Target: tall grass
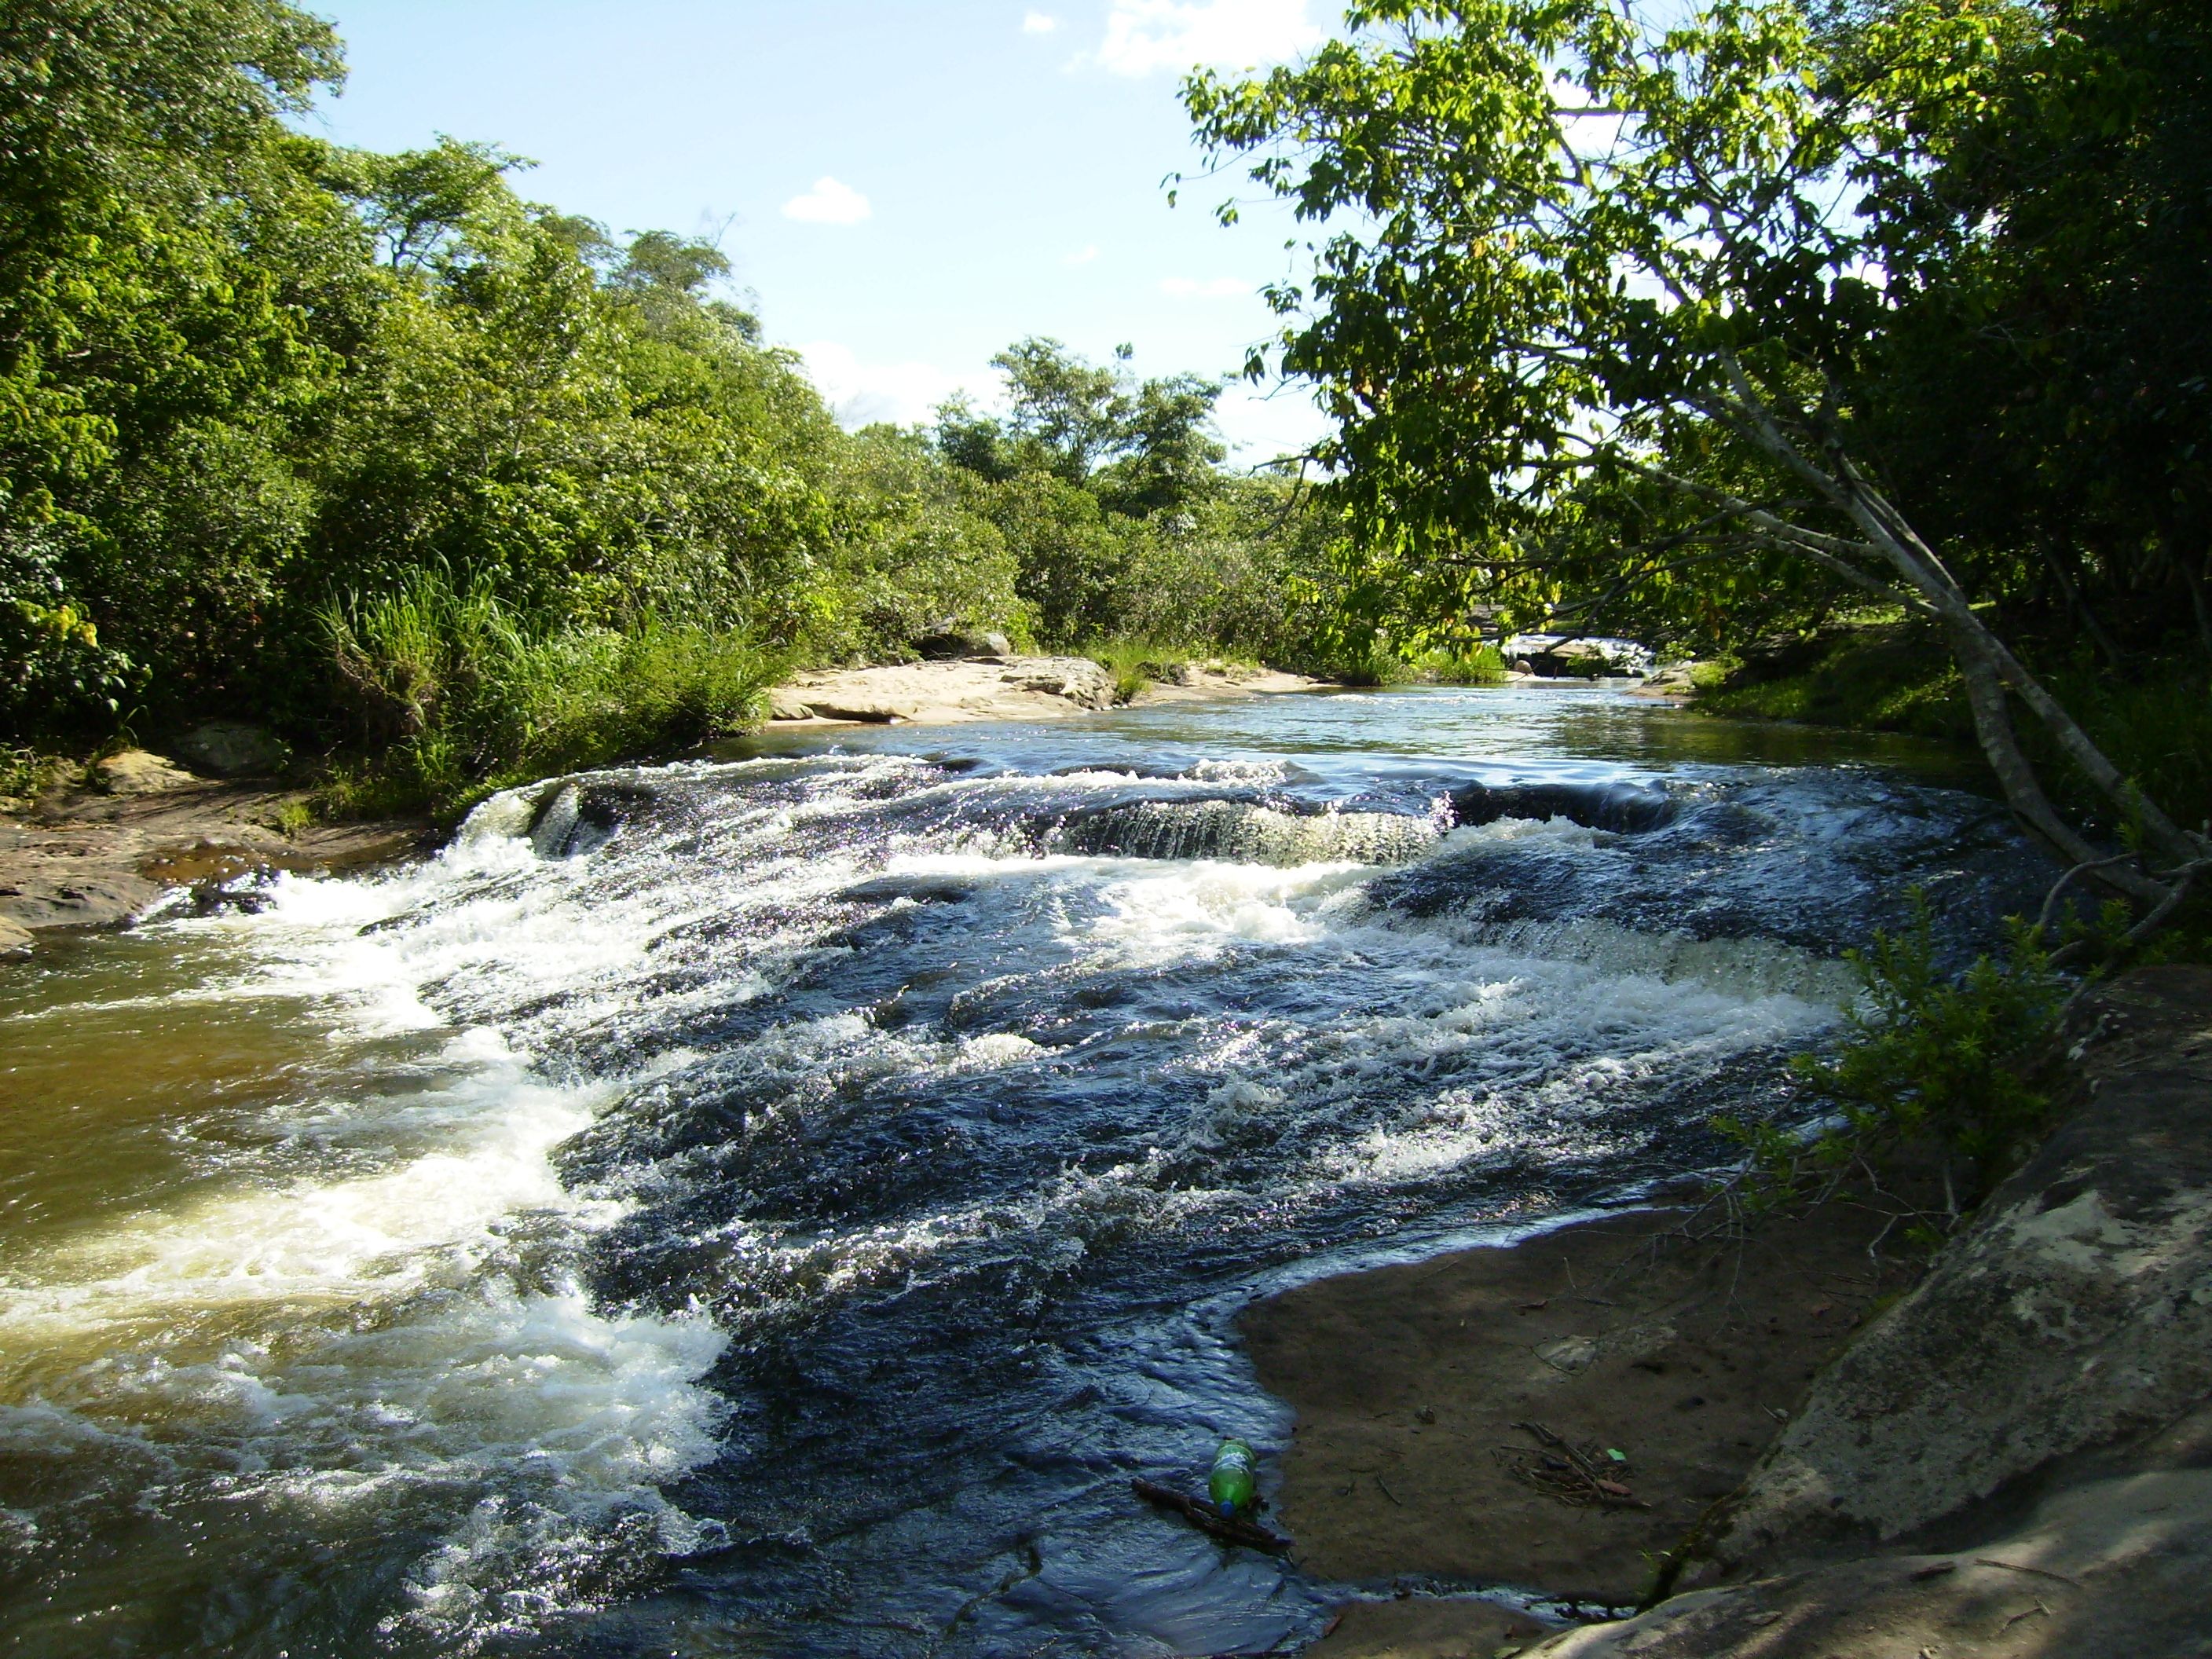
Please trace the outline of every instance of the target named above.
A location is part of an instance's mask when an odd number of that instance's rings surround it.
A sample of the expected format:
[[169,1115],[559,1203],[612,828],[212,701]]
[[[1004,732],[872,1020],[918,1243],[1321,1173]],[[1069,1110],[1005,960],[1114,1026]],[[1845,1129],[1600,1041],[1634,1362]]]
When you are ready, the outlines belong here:
[[1412,659],[1408,665],[1414,678],[1433,684],[1479,686],[1502,684],[1507,678],[1507,665],[1497,647],[1486,642],[1469,647],[1453,649],[1436,647]]
[[1113,680],[1116,702],[1128,703],[1154,681],[1180,681],[1194,658],[1190,649],[1148,638],[1122,635],[1088,644],[1082,653],[1105,669]]
[[454,817],[486,794],[541,775],[646,755],[729,733],[752,720],[781,665],[743,635],[648,617],[628,628],[532,631],[485,586],[459,586],[443,571],[425,568],[387,594],[331,605],[321,617],[332,660],[368,749],[360,763],[339,770],[325,793],[325,805],[337,811],[423,809]]

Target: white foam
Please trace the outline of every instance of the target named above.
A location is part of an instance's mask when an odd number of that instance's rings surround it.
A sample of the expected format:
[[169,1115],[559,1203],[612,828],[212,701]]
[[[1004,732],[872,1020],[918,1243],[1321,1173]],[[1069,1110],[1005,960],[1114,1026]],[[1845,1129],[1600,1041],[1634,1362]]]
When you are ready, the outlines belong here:
[[658,926],[618,907],[574,905],[574,876],[511,837],[484,835],[420,866],[366,881],[279,878],[263,912],[161,921],[148,935],[213,944],[222,970],[171,1004],[267,1002],[324,1024],[337,1049],[414,1032],[416,1058],[334,1061],[307,1091],[265,1108],[273,1156],[222,1154],[191,1177],[153,1191],[142,1206],[18,1259],[0,1291],[0,1345],[11,1357],[13,1403],[0,1409],[0,1444],[137,1443],[263,1510],[355,1513],[368,1526],[394,1485],[482,1497],[415,1572],[406,1622],[448,1640],[574,1596],[546,1577],[595,1583],[590,1565],[613,1547],[693,1548],[699,1531],[658,1489],[714,1453],[721,1403],[698,1383],[728,1340],[704,1316],[596,1310],[562,1268],[580,1242],[623,1213],[619,1200],[564,1189],[550,1156],[636,1078],[556,1085],[494,1027],[465,1026],[425,1053],[419,1039],[445,1027],[423,988],[477,973],[570,988],[616,983],[636,969]]

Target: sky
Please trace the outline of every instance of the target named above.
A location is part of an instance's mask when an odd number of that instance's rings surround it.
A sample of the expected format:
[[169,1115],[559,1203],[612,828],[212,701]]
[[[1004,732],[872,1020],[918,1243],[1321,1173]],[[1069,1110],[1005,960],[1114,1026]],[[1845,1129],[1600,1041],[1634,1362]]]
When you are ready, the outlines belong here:
[[[1272,327],[1260,285],[1299,272],[1289,216],[1237,174],[1207,178],[1177,96],[1178,80],[1196,63],[1234,70],[1292,58],[1321,40],[1328,0],[324,0],[347,46],[348,82],[309,122],[334,141],[387,150],[424,146],[440,134],[494,143],[538,164],[514,180],[520,193],[627,232],[658,228],[717,239],[772,341],[800,349],[816,381],[847,423],[921,421],[955,391],[988,404],[1000,389],[989,357],[1024,335],[1051,335],[1096,361],[1127,342],[1139,374],[1231,374]],[[1219,422],[1240,463],[1251,465],[1311,441],[1322,421],[1304,392],[1238,386],[1223,398]],[[1240,224],[1224,229],[1212,210],[1231,195],[1245,205]],[[1191,175],[1172,208],[1163,179],[1177,171]]]

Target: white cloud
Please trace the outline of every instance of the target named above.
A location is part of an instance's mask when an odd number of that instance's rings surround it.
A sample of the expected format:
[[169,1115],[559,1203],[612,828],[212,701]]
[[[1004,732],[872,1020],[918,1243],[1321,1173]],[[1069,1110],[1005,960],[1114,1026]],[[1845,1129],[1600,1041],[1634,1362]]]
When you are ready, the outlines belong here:
[[1022,23],[1022,32],[1030,34],[1048,34],[1058,29],[1060,23],[1056,17],[1030,9],[1024,15]]
[[866,197],[832,177],[825,176],[817,180],[811,191],[784,204],[783,216],[802,222],[842,225],[854,224],[871,217],[872,209]]
[[1308,0],[1113,0],[1104,38],[1097,52],[1097,61],[1111,72],[1138,76],[1161,70],[1182,72],[1200,65],[1237,69],[1291,58],[1320,43],[1324,31],[1307,20]]
[[1063,264],[1069,266],[1079,266],[1089,264],[1099,258],[1100,249],[1093,243],[1064,256],[1062,259]]
[[963,376],[922,362],[885,363],[865,362],[847,345],[820,340],[799,347],[811,377],[842,424],[851,429],[881,421],[905,426],[929,420],[937,406],[955,392],[966,392],[979,405],[991,402],[1000,391],[994,376],[988,373]]
[[1170,277],[1163,280],[1158,286],[1163,293],[1177,297],[1221,298],[1248,295],[1255,291],[1251,284],[1237,279],[1227,277],[1203,280],[1183,277]]

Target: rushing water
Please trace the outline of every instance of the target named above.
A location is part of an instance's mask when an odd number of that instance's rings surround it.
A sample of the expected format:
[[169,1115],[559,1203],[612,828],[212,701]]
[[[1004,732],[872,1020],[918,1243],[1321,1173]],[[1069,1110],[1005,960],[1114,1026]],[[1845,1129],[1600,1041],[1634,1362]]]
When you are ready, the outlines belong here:
[[283,879],[176,905],[132,933],[65,945],[0,982],[0,1643],[39,1656],[1169,1654],[1273,1650],[1316,1631],[1325,1593],[1278,1561],[1221,1549],[1134,1504],[1127,1478],[1194,1470],[1225,1431],[1279,1445],[1288,1421],[1255,1387],[1227,1323],[1255,1291],[1290,1277],[1528,1223],[1716,1159],[1707,1116],[1771,1099],[1786,1054],[1820,1040],[1851,986],[1836,956],[1927,884],[1960,950],[2027,900],[2041,870],[1994,811],[1910,750],[1698,720],[1596,690],[1323,696],[1152,710],[1061,726],[874,730],[556,784],[490,801],[441,857],[361,879]]

